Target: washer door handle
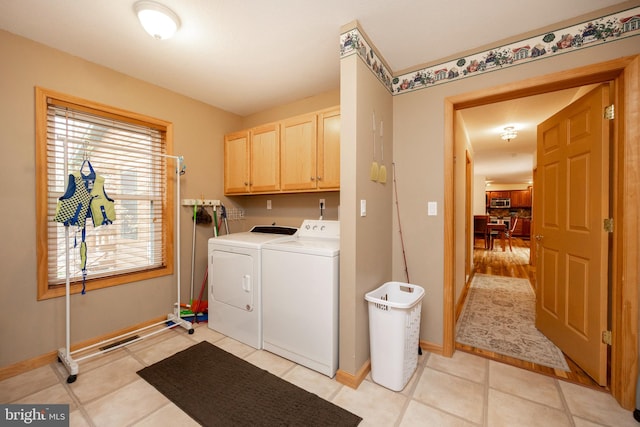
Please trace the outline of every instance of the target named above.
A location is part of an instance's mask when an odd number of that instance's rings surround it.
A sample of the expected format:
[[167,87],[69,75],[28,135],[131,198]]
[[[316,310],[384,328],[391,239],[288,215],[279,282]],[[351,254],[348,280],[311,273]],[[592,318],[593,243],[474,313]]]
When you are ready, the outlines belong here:
[[242,280],[242,287],[245,292],[251,292],[252,288],[251,283],[251,276],[247,274],[244,274]]

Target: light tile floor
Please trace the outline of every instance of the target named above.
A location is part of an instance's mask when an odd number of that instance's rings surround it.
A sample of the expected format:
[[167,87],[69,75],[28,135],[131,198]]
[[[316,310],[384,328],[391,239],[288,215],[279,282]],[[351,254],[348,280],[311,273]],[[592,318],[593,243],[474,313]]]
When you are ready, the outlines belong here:
[[161,360],[202,340],[206,340],[240,357],[336,404],[362,417],[361,426],[545,426],[617,426],[638,426],[630,411],[623,410],[609,394],[579,386],[458,351],[451,359],[428,353],[421,355],[415,374],[402,392],[394,392],[374,383],[370,376],[355,390],[341,384],[332,379],[265,351],[259,351],[209,329],[205,324],[197,324],[192,336],[182,329],[173,329],[117,350],[81,361],[77,380],[71,384],[66,384],[67,372],[61,364],[54,363],[0,382],[0,403],[70,404],[70,426],[197,426],[193,420],[136,374],[137,370]]

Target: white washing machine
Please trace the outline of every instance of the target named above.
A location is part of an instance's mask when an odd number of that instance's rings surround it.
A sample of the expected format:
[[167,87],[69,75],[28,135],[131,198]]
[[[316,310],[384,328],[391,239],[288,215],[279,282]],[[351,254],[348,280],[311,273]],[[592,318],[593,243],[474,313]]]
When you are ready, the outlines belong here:
[[263,348],[330,377],[334,376],[338,368],[339,306],[339,269],[340,221],[304,220],[297,234],[290,239],[265,244],[262,251],[263,284]]
[[288,238],[297,232],[297,228],[274,226],[255,226],[250,231],[225,235],[209,239],[208,244],[208,282],[209,294],[208,327],[257,349],[262,349],[262,327],[261,252],[264,244]]

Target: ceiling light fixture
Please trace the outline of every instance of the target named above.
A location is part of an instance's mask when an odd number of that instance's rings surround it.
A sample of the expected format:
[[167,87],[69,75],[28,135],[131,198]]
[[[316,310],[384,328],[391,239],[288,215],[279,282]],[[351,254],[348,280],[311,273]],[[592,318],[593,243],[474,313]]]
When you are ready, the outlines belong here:
[[517,133],[516,129],[512,126],[507,126],[509,127],[505,127],[503,132],[501,133],[501,137],[502,139],[507,141],[508,143],[511,139],[515,139],[517,137]]
[[153,1],[139,1],[134,4],[134,10],[141,24],[147,33],[156,39],[161,40],[170,38],[180,28],[180,18],[170,9],[163,5]]

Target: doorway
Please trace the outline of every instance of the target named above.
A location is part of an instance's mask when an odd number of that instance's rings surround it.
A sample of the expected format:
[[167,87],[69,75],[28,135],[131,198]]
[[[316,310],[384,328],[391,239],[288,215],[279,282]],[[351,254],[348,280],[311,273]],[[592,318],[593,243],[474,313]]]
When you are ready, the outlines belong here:
[[[493,238],[488,249],[474,244],[473,259],[475,278],[467,298],[477,291],[478,285],[486,292],[491,281],[485,275],[512,279],[513,287],[520,288],[526,278],[538,295],[538,319],[514,314],[508,336],[508,346],[502,342],[498,347],[507,351],[491,352],[491,341],[483,342],[480,349],[468,344],[481,341],[467,337],[456,342],[456,348],[583,385],[607,389],[606,366],[606,346],[601,343],[600,333],[607,329],[606,241],[595,237],[605,236],[599,218],[609,214],[601,209],[607,207],[609,158],[601,153],[608,153],[609,121],[603,118],[602,112],[608,104],[608,85],[588,85],[464,110],[460,113],[465,125],[480,129],[467,129],[474,155],[474,166],[481,176],[476,178],[478,185],[474,213],[484,208],[494,221],[503,221],[514,226],[508,245]],[[475,135],[508,122],[507,118],[523,123],[521,135],[513,135],[514,141],[504,142],[492,135],[475,139]],[[532,213],[530,189],[534,162],[533,153],[537,150],[537,166],[550,162],[546,173],[541,175],[547,183],[544,193],[537,190],[535,217]],[[567,264],[563,256],[554,256],[563,245],[576,239],[576,234],[580,235],[578,244],[573,244],[568,252],[573,257],[566,270],[574,272],[570,281],[550,279],[565,277],[552,271],[552,264],[559,268]],[[552,369],[532,362],[532,354],[546,354],[540,360],[555,359],[559,349],[564,352],[570,371]],[[463,331],[468,329],[470,319],[484,319],[491,310],[477,304],[466,304],[465,316],[457,318]],[[565,296],[580,295],[589,288],[588,303],[575,297],[567,313],[564,308],[565,292],[555,292],[560,285],[572,291]],[[529,263],[530,253],[542,250],[548,255],[539,259],[548,263],[539,269]],[[480,193],[486,193],[485,199],[511,200],[504,208],[481,203]],[[520,293],[513,293],[514,303],[526,311],[531,300],[522,301]],[[524,221],[528,231],[530,222],[538,223],[536,236],[522,234]],[[579,280],[577,264],[592,272],[587,281]],[[556,228],[566,230],[563,238],[556,241],[549,250]],[[570,172],[573,178],[564,185],[555,182]],[[564,189],[568,183],[573,183],[570,198],[565,190],[556,194],[558,187]],[[545,130],[543,144],[539,143],[541,125]],[[565,312],[571,317],[570,326],[563,322]],[[505,157],[494,150],[507,152],[506,160],[496,161]],[[575,176],[581,169],[590,176]],[[510,310],[500,316],[507,316],[520,310]],[[480,328],[483,322],[475,320],[474,328]],[[566,127],[567,138],[559,129],[562,125]],[[562,208],[570,209],[572,215],[563,214]],[[593,205],[591,214],[585,213],[585,208]],[[547,272],[543,281],[538,274],[542,271]],[[596,171],[603,175],[588,179]],[[492,184],[485,189],[482,180]],[[536,240],[543,234],[548,234],[544,240]],[[588,313],[575,313],[582,308]],[[544,232],[539,224],[546,224]],[[577,319],[584,319],[579,327]],[[527,197],[521,195],[523,187]],[[598,298],[592,295],[599,290]],[[514,357],[504,357],[505,352]],[[524,351],[525,341],[529,347]],[[496,188],[498,184],[507,188]],[[583,237],[588,229],[588,237]]]
[[[464,233],[464,225],[458,225],[454,220],[456,211],[454,185],[454,133],[455,110],[567,88],[610,81],[614,81],[614,97],[624,115],[616,118],[614,125],[614,146],[613,153],[615,169],[613,175],[613,215],[619,220],[613,234],[612,253],[612,292],[611,327],[612,331],[610,388],[613,396],[624,408],[631,409],[635,406],[635,382],[629,379],[635,379],[637,373],[638,291],[637,287],[640,271],[637,260],[640,252],[637,236],[640,229],[640,202],[630,194],[630,189],[637,189],[638,163],[640,152],[637,142],[640,126],[637,120],[631,119],[640,115],[640,107],[636,101],[640,96],[640,87],[629,82],[637,82],[640,78],[640,60],[638,56],[619,59],[524,81],[448,98],[445,102],[445,193],[451,197],[445,197],[445,235],[455,236],[455,232]],[[455,342],[455,292],[456,274],[455,267],[456,241],[445,245],[445,268],[444,289],[445,308],[443,353],[449,356],[453,354]]]

